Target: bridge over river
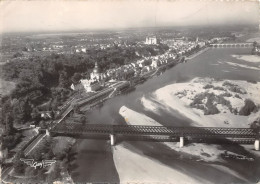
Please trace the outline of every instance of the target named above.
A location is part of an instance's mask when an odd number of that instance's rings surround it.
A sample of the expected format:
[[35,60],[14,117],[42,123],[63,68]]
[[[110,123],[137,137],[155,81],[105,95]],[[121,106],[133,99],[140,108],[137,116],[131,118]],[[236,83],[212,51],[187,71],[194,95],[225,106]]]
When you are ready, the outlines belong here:
[[111,139],[111,145],[114,145],[117,138],[125,140],[131,139],[138,140],[158,140],[180,141],[180,147],[184,147],[184,140],[189,141],[194,141],[221,140],[227,142],[248,143],[252,144],[253,142],[255,145],[255,149],[259,151],[259,140],[260,134],[259,129],[247,128],[235,128],[201,127],[184,127],[162,126],[153,126],[131,125],[115,125],[93,124],[88,124],[84,125],[77,123],[63,123],[58,125],[54,128],[46,131],[46,135],[59,136],[70,136],[86,138]]
[[219,43],[211,44],[209,45],[213,48],[253,48],[253,43],[251,42],[246,42],[242,43]]

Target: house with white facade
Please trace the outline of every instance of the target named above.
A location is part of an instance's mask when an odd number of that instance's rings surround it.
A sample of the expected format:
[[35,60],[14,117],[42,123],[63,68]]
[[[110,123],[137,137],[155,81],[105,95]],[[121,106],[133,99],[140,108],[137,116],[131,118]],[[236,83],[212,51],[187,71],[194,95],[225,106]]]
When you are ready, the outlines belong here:
[[145,45],[146,44],[151,45],[153,45],[159,44],[159,41],[156,36],[150,36],[146,37]]
[[81,82],[81,83],[86,91],[87,92],[91,92],[99,90],[101,87],[100,83],[97,81],[90,79],[91,80],[86,79],[80,80]]

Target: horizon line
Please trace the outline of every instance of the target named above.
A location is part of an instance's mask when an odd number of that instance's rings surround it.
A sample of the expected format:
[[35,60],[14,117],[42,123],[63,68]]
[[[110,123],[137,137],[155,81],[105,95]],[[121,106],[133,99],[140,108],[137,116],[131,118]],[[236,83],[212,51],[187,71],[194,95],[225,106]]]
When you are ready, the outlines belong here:
[[159,29],[166,28],[164,29],[183,28],[213,28],[225,26],[227,28],[231,28],[237,26],[251,26],[251,28],[256,27],[254,28],[258,29],[259,25],[258,25],[247,23],[238,24],[234,23],[235,24],[216,24],[198,25],[184,25],[166,26],[148,26],[130,27],[106,28],[94,28],[76,29],[65,29],[47,30],[29,30],[11,31],[4,31],[0,32],[0,36],[2,34],[6,34],[25,33],[40,33],[59,32],[72,32],[93,31],[97,32],[102,31],[118,31],[122,30],[141,29]]

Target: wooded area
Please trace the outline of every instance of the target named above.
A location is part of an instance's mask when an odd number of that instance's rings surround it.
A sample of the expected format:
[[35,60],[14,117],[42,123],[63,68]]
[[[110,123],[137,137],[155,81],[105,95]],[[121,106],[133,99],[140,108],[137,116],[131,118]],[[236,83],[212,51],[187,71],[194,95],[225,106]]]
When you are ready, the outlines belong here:
[[12,61],[2,66],[2,72],[1,76],[4,80],[16,82],[16,86],[10,95],[4,96],[1,100],[1,105],[2,107],[0,119],[6,135],[12,135],[13,124],[20,125],[33,121],[37,123],[41,120],[39,111],[49,111],[53,113],[56,111],[58,106],[62,105],[71,94],[72,92],[70,88],[71,83],[77,81],[82,77],[88,77],[94,66],[96,60],[103,72],[111,68],[115,68],[128,63],[133,62],[145,56],[151,56],[161,54],[168,50],[168,46],[164,45],[144,45],[141,47],[126,47],[120,48],[116,46],[102,50],[101,49],[95,50],[89,50],[85,53],[76,53],[67,55],[54,53],[48,56],[41,57],[37,56],[32,56],[28,59],[17,61]]

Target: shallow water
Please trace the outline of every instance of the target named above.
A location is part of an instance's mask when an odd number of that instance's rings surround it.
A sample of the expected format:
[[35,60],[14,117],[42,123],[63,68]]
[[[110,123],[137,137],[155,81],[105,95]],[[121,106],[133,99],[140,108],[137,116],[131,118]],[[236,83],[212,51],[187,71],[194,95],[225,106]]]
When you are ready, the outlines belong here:
[[[251,66],[255,66],[255,63],[250,63],[239,60],[230,55],[250,54],[250,49],[245,49],[231,48],[229,49],[212,49],[190,60],[186,63],[179,64],[171,69],[167,70],[161,75],[155,76],[144,83],[136,86],[135,90],[125,94],[120,95],[108,100],[101,106],[87,113],[89,123],[114,124],[125,124],[124,120],[118,113],[120,108],[124,105],[133,110],[144,114],[150,117],[164,125],[183,126],[189,126],[190,122],[177,112],[173,111],[172,113],[167,112],[162,109],[159,109],[160,114],[145,110],[140,100],[143,96],[149,98],[155,90],[176,82],[185,82],[196,77],[209,77],[217,79],[245,80],[250,81],[260,81],[260,72],[256,70],[232,66],[226,63],[227,61]],[[204,178],[210,182],[217,183],[243,183],[246,182],[229,174],[215,168],[209,164],[192,161],[176,160],[175,158],[180,156],[180,153],[171,150],[161,143],[133,142],[122,143],[124,146],[141,150],[145,155],[154,159],[173,168],[182,170],[183,172],[192,176],[199,176]],[[106,181],[115,181],[119,179],[113,162],[113,158],[111,152],[103,148],[109,147],[109,142],[105,141],[101,143],[94,140],[82,140],[78,141],[78,148],[74,147],[75,151],[81,154],[75,161],[78,165],[81,165],[80,169],[76,169],[77,175],[72,175],[73,181],[100,181],[99,178],[107,178]],[[232,161],[226,163],[226,166],[237,172],[242,176],[246,178],[251,182],[256,182],[260,168],[258,159],[256,163],[247,163]],[[230,145],[224,149],[235,150],[241,153],[248,154],[241,146]],[[88,148],[97,145],[101,145],[99,153],[103,156],[96,155]],[[160,153],[150,149],[149,144],[153,144],[160,149]],[[97,174],[89,170],[92,167],[99,171]],[[103,168],[101,163],[110,163]],[[110,164],[109,173],[104,170],[105,167],[107,170]],[[86,170],[93,174],[86,174]],[[244,168],[250,168],[250,170],[244,170]],[[82,157],[82,151],[84,153]]]
[[[242,64],[253,65],[255,64],[242,61],[232,57],[231,55],[235,54],[237,55],[242,54],[246,54],[250,53],[250,49],[212,49],[198,56],[191,60],[186,63],[182,63],[166,71],[160,76],[155,76],[144,83],[140,85],[136,86],[135,90],[127,94],[120,95],[108,100],[104,103],[102,107],[94,109],[91,112],[87,113],[89,123],[119,124],[121,124],[125,122],[118,113],[120,108],[124,105],[136,111],[141,112],[148,115],[151,115],[151,112],[146,112],[140,102],[142,96],[148,97],[156,90],[167,85],[177,82],[184,82],[192,79],[196,77],[209,77],[217,79],[245,80],[254,81],[260,81],[260,71],[253,70],[249,69],[230,66],[229,64],[225,63],[225,61],[229,61],[238,63]],[[176,113],[165,115],[163,119],[155,115],[152,115],[154,119],[163,123],[167,123],[173,122],[176,126],[180,124],[186,124],[190,123],[183,119],[183,117],[178,116],[176,111]]]

